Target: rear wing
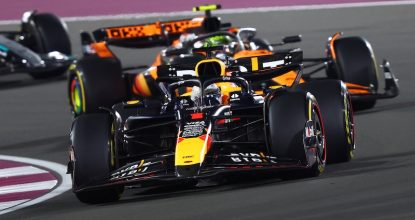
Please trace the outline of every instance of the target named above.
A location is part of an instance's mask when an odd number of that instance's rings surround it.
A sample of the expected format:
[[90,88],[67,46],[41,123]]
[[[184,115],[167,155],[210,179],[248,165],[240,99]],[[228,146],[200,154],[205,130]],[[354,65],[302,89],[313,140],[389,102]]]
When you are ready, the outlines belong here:
[[[241,76],[250,81],[262,81],[274,76],[277,75],[283,74],[291,70],[295,69],[302,64],[303,52],[298,49],[291,51],[286,51],[264,56],[256,56],[237,59],[231,62],[222,71],[224,72],[216,71],[219,69],[216,63],[223,62],[215,58],[203,60],[194,65],[193,69],[189,68],[189,66],[173,65],[161,65],[156,67],[157,77],[159,81],[169,82],[173,82],[191,78],[208,78],[213,77],[226,76],[230,74],[236,76]],[[215,74],[203,72],[204,71],[211,71],[216,69]],[[199,65],[200,70],[196,70]],[[201,68],[202,62],[204,66]]]
[[178,20],[163,22],[159,22],[135,25],[111,27],[106,27],[93,31],[93,35],[96,41],[104,41],[111,45],[129,47],[136,47],[141,48],[159,46],[166,46],[179,37],[182,33],[200,31],[203,27],[205,18],[201,17],[199,18]]
[[93,31],[93,36],[97,42],[104,41],[111,45],[126,47],[133,47],[142,48],[158,46],[168,46],[175,40],[179,38],[182,33],[205,33],[217,31],[223,28],[232,26],[230,23],[226,23],[222,24],[219,17],[212,16],[210,12],[221,8],[221,5],[211,4],[213,5],[204,5],[193,8],[193,11],[204,11],[206,16],[190,19],[176,20],[161,22],[159,21],[152,23],[133,25],[110,27],[106,27]]
[[269,55],[256,56],[240,58],[235,60],[231,63],[231,66],[235,66],[239,68],[239,71],[244,72],[250,72],[254,73],[260,71],[270,69],[281,67],[293,64],[301,64],[303,60],[303,51],[299,49],[295,49],[290,51],[282,51]]

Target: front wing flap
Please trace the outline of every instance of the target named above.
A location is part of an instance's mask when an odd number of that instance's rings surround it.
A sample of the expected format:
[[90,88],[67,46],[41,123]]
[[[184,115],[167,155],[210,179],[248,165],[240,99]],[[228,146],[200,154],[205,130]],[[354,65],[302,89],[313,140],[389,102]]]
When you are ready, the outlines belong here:
[[139,160],[125,165],[117,170],[113,171],[108,179],[96,183],[92,185],[77,189],[75,191],[91,190],[101,188],[118,185],[154,184],[159,184],[178,181],[194,180],[212,177],[219,174],[235,172],[241,172],[265,170],[298,169],[304,169],[308,167],[299,161],[295,161],[288,159],[280,158],[278,159],[274,157],[265,155],[261,152],[244,152],[209,156],[206,160],[207,162],[201,165],[199,175],[192,177],[180,177],[176,174],[174,164],[174,153],[157,156],[151,158]]
[[398,96],[400,91],[399,88],[398,80],[394,74],[391,69],[390,64],[387,60],[384,60],[382,66],[381,66],[383,70],[385,82],[385,86],[384,91],[385,92],[379,93],[375,91],[371,91],[371,87],[365,87],[357,85],[347,84],[347,87],[351,95],[352,100],[355,101],[362,101],[380,99],[394,98],[394,97]]

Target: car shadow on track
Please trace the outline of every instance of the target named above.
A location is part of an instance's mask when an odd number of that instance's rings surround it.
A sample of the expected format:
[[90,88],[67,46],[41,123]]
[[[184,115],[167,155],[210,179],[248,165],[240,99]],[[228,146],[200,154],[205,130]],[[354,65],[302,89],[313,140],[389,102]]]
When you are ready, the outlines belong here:
[[382,171],[389,170],[404,168],[410,166],[414,166],[415,162],[413,158],[415,157],[415,151],[411,151],[407,152],[404,152],[392,154],[382,155],[355,159],[348,163],[335,164],[327,167],[327,173],[319,178],[329,178],[347,176],[351,176]]
[[183,184],[176,185],[162,186],[141,189],[137,192],[133,193],[126,197],[124,197],[119,201],[113,203],[101,204],[104,205],[108,205],[124,203],[130,203],[150,201],[158,200],[162,199],[184,197],[188,196],[192,196],[196,194],[201,195],[209,195],[213,193],[228,191],[233,191],[239,189],[258,187],[261,187],[267,185],[272,185],[283,181],[276,177],[256,177],[254,178],[250,177],[242,177],[237,179],[239,180],[234,179],[221,184],[217,186],[213,186],[197,187],[189,185]]
[[366,110],[361,111],[357,111],[356,110],[355,115],[363,115],[376,113],[381,112],[394,110],[407,108],[411,108],[415,107],[415,101],[410,101],[408,102],[396,103],[380,106],[375,106],[374,108]]
[[35,79],[24,77],[19,77],[16,79],[1,79],[0,77],[0,90],[6,90],[10,89],[19,88],[29,87],[43,85],[62,81],[66,80],[66,75],[61,75],[63,76],[59,76],[46,79]]

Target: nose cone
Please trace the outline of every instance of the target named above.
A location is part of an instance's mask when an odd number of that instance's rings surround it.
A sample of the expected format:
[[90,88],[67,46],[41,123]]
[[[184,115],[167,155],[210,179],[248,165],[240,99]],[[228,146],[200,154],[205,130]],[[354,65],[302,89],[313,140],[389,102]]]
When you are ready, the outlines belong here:
[[192,165],[188,165],[176,166],[176,176],[178,177],[182,177],[186,178],[195,177],[199,174],[200,166],[200,164],[194,164]]

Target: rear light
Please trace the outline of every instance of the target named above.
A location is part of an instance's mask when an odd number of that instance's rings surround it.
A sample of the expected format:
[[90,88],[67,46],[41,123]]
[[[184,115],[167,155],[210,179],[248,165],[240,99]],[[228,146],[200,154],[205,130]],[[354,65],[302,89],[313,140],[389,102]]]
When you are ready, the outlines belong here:
[[193,113],[192,115],[191,113],[191,118],[192,120],[199,119],[203,119],[204,115],[203,113]]

